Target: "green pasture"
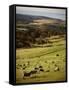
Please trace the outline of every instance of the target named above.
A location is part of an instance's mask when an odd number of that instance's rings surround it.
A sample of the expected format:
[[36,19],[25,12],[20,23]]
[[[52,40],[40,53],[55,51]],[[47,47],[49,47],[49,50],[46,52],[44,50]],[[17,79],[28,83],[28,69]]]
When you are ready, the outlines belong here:
[[[41,45],[41,46],[40,48],[37,44],[38,47],[34,48],[22,49],[24,48],[16,49],[16,83],[28,83],[41,82],[45,82],[60,81],[65,81],[66,79],[66,42],[64,38],[59,38],[53,39],[55,38],[50,38],[50,42],[51,41],[54,43],[49,43]],[[39,68],[39,66],[42,66],[42,68],[44,71],[42,72],[40,71],[37,73],[25,78],[26,79],[23,79],[23,75],[24,71],[27,72],[31,72],[29,71],[34,70],[35,67]],[[59,67],[59,70],[54,71],[56,70],[55,69],[56,66]],[[25,64],[26,68],[24,69],[23,69]],[[29,66],[28,64],[29,61]],[[50,45],[52,46],[49,46]]]

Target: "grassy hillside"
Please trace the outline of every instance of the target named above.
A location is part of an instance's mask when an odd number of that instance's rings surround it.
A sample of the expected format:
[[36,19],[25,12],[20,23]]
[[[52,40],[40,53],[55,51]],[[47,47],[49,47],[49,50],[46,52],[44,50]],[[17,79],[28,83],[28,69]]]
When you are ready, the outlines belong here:
[[[60,37],[59,39],[59,36],[53,36],[48,39],[51,41],[52,41],[52,43],[42,44],[36,44],[34,45],[38,47],[36,47],[27,49],[22,48],[24,49],[20,48],[21,49],[16,49],[16,83],[24,83],[33,82],[31,83],[36,82],[42,82],[57,81],[65,81],[66,77],[66,67],[65,69],[66,65],[66,44],[65,37]],[[24,77],[24,72],[30,73],[28,72],[34,71],[35,68],[37,71],[37,72],[26,77]]]

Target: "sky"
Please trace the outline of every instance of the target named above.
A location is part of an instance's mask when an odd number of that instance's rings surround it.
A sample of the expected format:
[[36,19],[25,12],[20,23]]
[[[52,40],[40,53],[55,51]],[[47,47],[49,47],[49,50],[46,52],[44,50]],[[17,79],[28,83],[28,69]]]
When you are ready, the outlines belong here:
[[67,19],[66,18],[66,9],[59,9],[53,8],[55,9],[51,8],[44,8],[30,7],[23,7],[17,6],[16,9],[16,14],[22,14],[31,15],[44,16],[48,17],[55,18],[63,20]]

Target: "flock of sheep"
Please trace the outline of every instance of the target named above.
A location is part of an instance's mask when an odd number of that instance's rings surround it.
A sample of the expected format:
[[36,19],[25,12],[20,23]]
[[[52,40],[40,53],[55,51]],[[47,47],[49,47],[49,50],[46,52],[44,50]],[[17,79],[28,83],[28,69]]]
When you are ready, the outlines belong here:
[[[22,71],[22,75],[23,79],[27,78],[28,76],[29,78],[33,75],[40,74],[42,72],[50,72],[50,67],[46,70],[44,69],[42,65],[38,65],[38,67],[35,66],[32,70],[28,71],[25,70],[30,66],[30,61],[27,61],[26,65],[25,63],[23,64],[18,64],[16,65],[16,69],[21,69]],[[54,61],[50,62],[53,64],[54,64],[54,68],[53,71],[55,72],[60,71],[60,69],[58,65],[54,63],[56,62]],[[47,61],[44,62],[47,63]],[[58,56],[58,55],[57,54],[57,56]]]

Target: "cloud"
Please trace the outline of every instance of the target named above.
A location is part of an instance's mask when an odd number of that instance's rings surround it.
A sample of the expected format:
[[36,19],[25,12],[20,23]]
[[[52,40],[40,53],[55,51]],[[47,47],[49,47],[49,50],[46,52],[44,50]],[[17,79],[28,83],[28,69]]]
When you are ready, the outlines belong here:
[[48,16],[46,17],[50,16],[49,17],[57,18],[65,20],[65,17],[66,13],[65,9],[59,9],[53,8],[55,9],[51,8],[44,8],[30,7],[21,7],[17,6],[16,9],[16,13],[19,14],[26,14],[31,15],[44,16]]

